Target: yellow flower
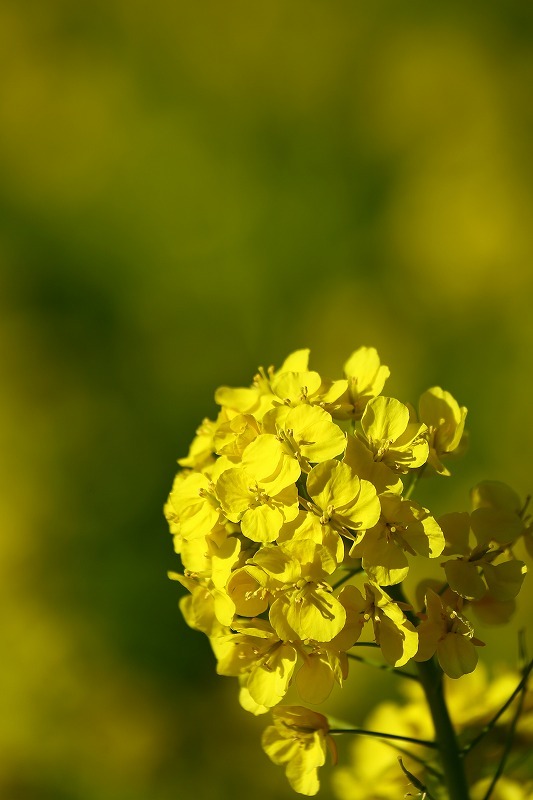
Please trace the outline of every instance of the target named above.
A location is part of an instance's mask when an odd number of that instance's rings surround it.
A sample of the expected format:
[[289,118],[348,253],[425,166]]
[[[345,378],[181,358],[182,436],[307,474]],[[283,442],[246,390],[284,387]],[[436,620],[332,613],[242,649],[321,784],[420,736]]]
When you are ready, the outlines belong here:
[[363,414],[361,421],[363,436],[365,443],[372,452],[376,461],[381,461],[396,472],[405,473],[410,469],[414,469],[421,466],[427,461],[429,449],[425,437],[427,430],[426,426],[413,420],[409,408],[394,398],[381,396],[369,401]]
[[232,676],[241,676],[241,682],[256,704],[266,710],[278,704],[283,698],[288,688],[297,660],[298,654],[295,646],[291,643],[281,641],[267,620],[254,619],[241,621],[232,625],[234,631],[227,633],[223,632],[211,637],[212,646],[218,661],[217,674]]
[[216,492],[226,517],[233,522],[240,522],[243,534],[253,541],[267,543],[276,539],[284,522],[294,519],[298,513],[298,495],[294,482],[300,473],[300,469],[296,461],[285,454],[281,444],[275,437],[269,434],[263,434],[248,445],[243,453],[242,466],[225,470],[218,479],[216,486]]
[[347,418],[360,419],[369,400],[373,399],[381,393],[385,383],[390,374],[388,366],[381,365],[379,356],[375,348],[359,347],[347,360],[344,365],[344,371],[348,384],[346,393],[340,400],[342,405],[340,413],[335,411],[335,416],[345,419]]
[[272,410],[265,415],[263,423],[265,433],[275,434],[283,444],[287,453],[297,459],[303,471],[309,472],[311,463],[321,462],[334,457],[343,452],[346,445],[345,435],[336,423],[332,421],[330,414],[318,406],[300,405],[293,408],[284,404]]
[[405,500],[393,494],[383,494],[379,497],[381,505],[381,516],[379,522],[373,527],[364,532],[363,537],[350,549],[350,557],[361,557],[363,567],[373,582],[382,585],[391,585],[403,581],[408,572],[409,564],[405,553],[418,554],[428,558],[434,558],[440,555],[444,547],[444,536],[439,526],[428,510],[411,500]]
[[285,766],[285,772],[291,786],[296,792],[309,796],[315,795],[320,787],[317,771],[325,762],[328,745],[335,761],[336,753],[333,741],[329,735],[329,725],[326,717],[300,706],[280,706],[272,711],[274,724],[263,731],[262,746],[269,758],[277,765]]
[[[447,581],[451,589],[463,598],[472,601],[478,601],[488,596],[492,600],[504,604],[514,599],[519,592],[527,570],[524,563],[509,556],[509,552],[490,536],[497,536],[501,539],[515,538],[523,529],[523,523],[517,514],[499,513],[500,509],[488,506],[477,508],[471,515],[464,513],[455,513],[444,515],[441,519],[447,542],[446,554],[458,554],[458,556],[443,563]],[[470,538],[475,538],[477,545],[470,546]],[[483,512],[483,517],[478,516],[479,512]]]
[[450,393],[439,387],[433,387],[422,394],[419,403],[419,413],[421,421],[426,424],[428,431],[429,454],[428,462],[438,474],[449,476],[450,472],[442,463],[441,458],[457,450],[463,437],[467,408],[459,406],[457,402]]
[[241,458],[245,449],[261,432],[259,424],[255,418],[250,414],[238,414],[226,420],[219,423],[213,438],[213,446],[219,455],[225,455],[231,458]]
[[375,641],[380,647],[385,660],[392,666],[398,667],[403,665],[416,655],[418,644],[418,633],[412,623],[408,621],[405,615],[398,605],[378,586],[372,583],[365,584],[366,602],[363,613],[365,619],[371,620],[374,630]]
[[205,418],[199,427],[196,431],[196,435],[191,444],[189,450],[187,457],[180,458],[178,462],[180,466],[200,470],[209,464],[213,462],[213,454],[214,450],[213,443],[213,436],[217,426],[217,423]]
[[415,657],[415,661],[426,661],[436,653],[440,666],[447,675],[452,678],[458,678],[465,674],[473,671],[477,665],[478,657],[475,645],[482,646],[482,642],[475,638],[471,624],[454,609],[444,604],[440,597],[429,588],[426,593],[426,606],[427,618],[418,626],[419,642],[419,648]]
[[253,416],[256,420],[260,421],[266,412],[279,403],[279,400],[273,392],[271,386],[271,382],[275,377],[287,372],[300,371],[306,371],[308,366],[309,352],[308,348],[292,352],[285,360],[277,373],[272,366],[266,372],[262,367],[254,377],[252,386],[235,388],[224,386],[218,388],[215,394],[215,401],[225,410],[229,417],[241,414]]
[[334,638],[343,628],[346,620],[346,610],[332,592],[331,586],[325,582],[318,583],[302,579],[293,589],[288,589],[277,597],[271,607],[269,617],[274,627],[282,639],[305,640],[315,640],[319,642],[327,642]]
[[328,525],[322,524],[317,514],[312,512],[301,509],[295,519],[284,524],[280,532],[277,542],[280,544],[286,542],[304,539],[310,540],[318,544],[324,545],[338,566],[344,559],[345,551],[343,539],[337,531]]
[[353,472],[361,478],[367,480],[373,484],[378,495],[386,492],[398,494],[403,492],[403,483],[398,474],[394,472],[382,461],[375,461],[373,453],[359,437],[348,434],[345,454],[342,461],[349,465]]
[[311,540],[304,539],[261,548],[246,568],[262,583],[260,576],[253,566],[265,572],[269,579],[265,586],[270,587],[275,599],[270,608],[269,619],[279,637],[284,641],[309,640],[328,642],[341,631],[346,621],[346,610],[340,601],[333,595],[332,589],[325,579],[336,569],[337,564],[326,547]]
[[208,477],[200,472],[177,473],[165,510],[167,517],[174,527],[173,533],[179,533],[183,539],[190,539],[204,536],[214,529],[223,519],[220,512],[219,503],[214,493],[214,486]]
[[314,467],[309,474],[307,480],[307,491],[313,502],[311,508],[320,518],[321,523],[332,527],[350,538],[354,538],[352,531],[362,532],[376,524],[380,515],[380,504],[374,487],[370,482],[360,478],[352,472],[348,464],[334,460],[327,460]]
[[205,574],[197,574],[186,571],[184,575],[173,572],[168,573],[170,578],[180,583],[191,592],[191,597],[182,598],[180,604],[186,621],[191,627],[201,630],[209,635],[221,625],[228,626],[232,623],[235,613],[235,604],[226,591],[226,586],[231,572],[238,560],[241,547],[239,540],[233,536],[224,538],[218,543],[214,538],[205,542],[208,552],[205,559]]

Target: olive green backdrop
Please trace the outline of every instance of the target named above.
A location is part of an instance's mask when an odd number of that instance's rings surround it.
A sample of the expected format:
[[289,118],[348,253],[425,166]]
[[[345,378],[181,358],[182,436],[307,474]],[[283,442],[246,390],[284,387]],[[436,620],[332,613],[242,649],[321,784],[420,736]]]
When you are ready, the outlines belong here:
[[[176,467],[202,417],[214,413],[213,390],[220,384],[247,385],[258,365],[278,364],[293,348],[311,346],[314,367],[335,375],[355,347],[374,344],[393,373],[386,391],[410,402],[426,387],[440,383],[468,407],[472,449],[450,479],[420,492],[436,512],[467,508],[469,487],[482,477],[509,481],[523,496],[533,488],[531,402],[533,206],[533,12],[519,0],[434,3],[274,0],[264,3],[161,0],[0,0],[0,407],[2,526],[0,541],[0,795],[7,800],[211,800],[290,798],[282,770],[270,764],[258,745],[266,719],[253,719],[237,706],[235,680],[217,677],[206,638],[185,627],[176,604],[181,590],[166,579],[166,570],[178,567],[161,510]],[[357,723],[374,701],[395,691],[392,681],[354,668],[350,692],[335,695],[332,707]],[[480,630],[490,660],[514,658],[516,633]],[[531,591],[522,601],[516,625],[523,625],[531,611]]]

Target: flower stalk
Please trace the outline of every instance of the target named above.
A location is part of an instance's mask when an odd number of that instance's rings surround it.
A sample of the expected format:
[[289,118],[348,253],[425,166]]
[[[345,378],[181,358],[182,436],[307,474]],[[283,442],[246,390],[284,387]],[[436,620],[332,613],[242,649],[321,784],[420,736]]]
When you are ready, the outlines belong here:
[[443,768],[444,780],[447,787],[450,800],[470,800],[469,789],[457,739],[450,717],[444,695],[442,671],[433,659],[416,664],[421,684],[428,704],[435,729],[436,740]]

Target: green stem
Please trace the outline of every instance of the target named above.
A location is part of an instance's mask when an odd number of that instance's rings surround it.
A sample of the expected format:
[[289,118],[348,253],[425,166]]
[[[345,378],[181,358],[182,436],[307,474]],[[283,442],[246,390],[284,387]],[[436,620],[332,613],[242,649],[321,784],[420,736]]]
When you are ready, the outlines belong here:
[[368,641],[358,641],[353,644],[352,647],[362,647],[379,648],[380,645],[376,642]]
[[[442,763],[444,775],[444,782],[448,791],[449,800],[470,800],[469,789],[464,768],[464,763],[445,700],[443,686],[443,673],[433,657],[427,661],[416,663],[418,674],[428,705],[434,725],[437,744]],[[405,603],[406,599],[400,584],[388,587],[390,596],[397,601]],[[406,615],[415,626],[419,621],[414,613],[407,610]]]
[[330,734],[353,734],[364,735],[377,738],[402,741],[423,746],[430,748],[436,748],[437,744],[432,741],[386,733],[384,732],[378,732],[360,728],[342,729],[334,729],[336,728],[328,730]]
[[464,765],[460,753],[455,732],[451,722],[444,696],[443,687],[443,675],[442,671],[433,658],[427,661],[416,663],[420,679],[432,717],[443,767],[444,777],[450,800],[469,800],[469,790],[464,769]]
[[405,490],[404,497],[405,499],[409,499],[412,495],[417,484],[425,469],[426,463],[415,472],[406,491]]

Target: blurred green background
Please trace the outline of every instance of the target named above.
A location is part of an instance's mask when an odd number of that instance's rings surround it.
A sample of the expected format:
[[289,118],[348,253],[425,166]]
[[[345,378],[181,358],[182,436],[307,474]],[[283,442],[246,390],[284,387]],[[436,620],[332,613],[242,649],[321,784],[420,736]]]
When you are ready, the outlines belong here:
[[[440,383],[469,408],[470,452],[454,469],[454,479],[423,490],[437,512],[468,507],[468,488],[482,478],[507,480],[524,496],[532,488],[531,461],[533,186],[533,12],[530,4],[514,0],[446,4],[304,0],[170,2],[157,0],[0,0],[0,413],[3,533],[0,539],[0,798],[7,800],[225,800],[240,796],[291,798],[282,770],[270,764],[258,745],[265,718],[254,719],[238,707],[236,681],[217,677],[206,637],[187,629],[176,606],[181,591],[165,577],[177,565],[161,510],[176,467],[203,416],[214,414],[213,391],[219,384],[248,385],[258,365],[278,364],[294,348],[311,346],[314,367],[336,377],[352,349],[373,344],[393,372],[386,392],[413,402],[426,387]],[[334,697],[332,706],[356,723],[373,702],[396,691],[392,681],[354,668],[350,691]],[[514,658],[516,632],[480,630],[489,659]],[[522,598],[516,627],[531,613],[531,593]]]

